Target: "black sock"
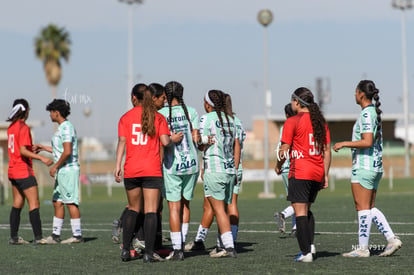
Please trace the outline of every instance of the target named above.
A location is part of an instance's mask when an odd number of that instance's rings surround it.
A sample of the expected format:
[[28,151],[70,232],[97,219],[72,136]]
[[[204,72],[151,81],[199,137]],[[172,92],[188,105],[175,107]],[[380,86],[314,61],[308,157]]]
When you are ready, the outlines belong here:
[[313,213],[309,210],[308,213],[308,219],[310,238],[310,243],[313,244],[314,242],[315,226],[315,221]]
[[296,217],[297,233],[297,239],[299,246],[300,249],[304,256],[310,252],[310,244],[311,246],[310,239],[310,232],[308,218],[307,216],[298,216],[300,217]]
[[10,234],[11,238],[16,240],[18,237],[18,233],[20,222],[20,214],[22,209],[12,207],[10,214],[9,220],[10,224]]
[[158,211],[157,213],[157,232],[155,242],[155,249],[157,250],[161,248],[162,248],[162,217],[160,213]]
[[122,233],[123,239],[123,248],[125,249],[130,250],[130,247],[134,232],[137,217],[138,213],[132,210],[127,210],[122,221],[123,235]]
[[29,213],[29,219],[32,226],[32,229],[34,234],[35,240],[40,240],[42,237],[42,228],[39,210],[39,208],[38,208],[31,210]]
[[139,212],[137,217],[137,221],[135,231],[135,235],[138,239],[142,241],[145,237],[144,236],[144,226],[145,214],[141,212]]
[[121,221],[121,225],[123,220],[123,219],[125,215],[128,210],[128,207],[125,207],[125,208],[121,214],[120,218],[118,219]]
[[151,255],[153,254],[156,234],[157,224],[157,214],[155,213],[146,213],[145,216],[144,225],[145,245],[145,253]]

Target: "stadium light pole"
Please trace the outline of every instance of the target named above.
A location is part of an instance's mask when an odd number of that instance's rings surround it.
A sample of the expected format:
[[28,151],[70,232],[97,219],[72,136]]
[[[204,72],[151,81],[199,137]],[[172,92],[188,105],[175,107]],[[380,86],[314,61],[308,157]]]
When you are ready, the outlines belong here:
[[133,68],[133,9],[132,4],[142,4],[144,0],[117,0],[120,2],[129,4],[128,5],[128,51],[127,72],[128,70],[127,77],[127,103],[126,107],[128,111],[129,110],[131,105],[131,90],[134,84],[133,81],[133,73],[134,75]]
[[410,177],[410,160],[409,135],[409,121],[408,98],[408,91],[407,68],[407,59],[406,40],[406,36],[405,11],[409,9],[413,8],[412,0],[392,0],[392,7],[401,10],[401,35],[402,57],[402,66],[403,88],[403,100],[404,122],[405,135],[404,139],[405,161],[405,170],[404,168],[405,177]]
[[265,109],[264,124],[264,177],[265,175],[264,184],[264,192],[258,195],[263,198],[274,198],[275,194],[270,192],[269,172],[269,135],[268,124],[271,108],[271,93],[268,86],[268,38],[267,27],[273,20],[273,15],[271,11],[267,9],[262,9],[264,10],[260,10],[257,16],[258,21],[264,28],[264,85]]

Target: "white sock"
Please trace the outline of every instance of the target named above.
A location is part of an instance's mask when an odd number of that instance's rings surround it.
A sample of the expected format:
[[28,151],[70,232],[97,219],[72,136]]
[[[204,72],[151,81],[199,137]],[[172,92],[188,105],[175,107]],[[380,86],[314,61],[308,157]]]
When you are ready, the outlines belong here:
[[231,225],[231,230],[233,238],[233,241],[236,242],[238,233],[238,225]]
[[183,223],[181,228],[182,238],[182,242],[184,243],[186,242],[186,238],[188,233],[189,225],[189,223]]
[[72,232],[73,236],[79,236],[77,237],[82,236],[81,226],[81,222],[80,218],[76,218],[78,219],[72,219],[70,220],[71,224]]
[[53,219],[53,227],[52,234],[59,236],[60,236],[64,221],[64,219],[61,219],[54,216]]
[[219,231],[217,234],[216,242],[216,246],[222,248],[224,247],[223,242],[221,238],[221,235]]
[[378,209],[376,208],[372,208],[371,210],[372,222],[376,225],[379,232],[383,234],[383,235],[387,241],[391,239],[395,236],[386,218],[382,212]]
[[295,209],[291,206],[286,207],[281,213],[285,216],[284,217],[285,219],[291,216],[295,213],[294,210]]
[[227,232],[226,232],[221,235],[221,239],[223,243],[225,249],[226,248],[234,248],[234,245],[232,233],[233,232],[229,231]]
[[358,236],[360,249],[368,249],[370,230],[372,222],[371,214],[371,210],[360,210],[362,211],[358,211],[358,219],[359,223]]
[[205,240],[209,229],[207,228],[202,227],[202,226],[200,223],[198,230],[195,240],[196,241],[202,241],[204,242]]
[[181,232],[170,232],[170,234],[172,245],[174,250],[181,250],[182,248],[182,237]]

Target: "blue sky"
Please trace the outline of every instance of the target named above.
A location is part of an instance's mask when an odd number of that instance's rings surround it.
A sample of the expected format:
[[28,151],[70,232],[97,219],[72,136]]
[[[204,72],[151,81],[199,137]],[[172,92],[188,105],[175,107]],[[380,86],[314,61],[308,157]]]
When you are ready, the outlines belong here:
[[[283,106],[290,101],[290,95],[297,87],[305,86],[315,90],[315,81],[317,77],[329,78],[331,85],[331,101],[327,104],[325,114],[356,113],[360,110],[355,104],[353,94],[357,83],[363,78],[374,80],[380,90],[383,112],[388,113],[402,113],[401,13],[391,7],[391,0],[298,0],[294,1],[264,0],[215,0],[205,1],[183,0],[147,0],[141,5],[134,5],[134,82],[157,82],[164,84],[172,79],[184,84],[184,97],[187,105],[195,107],[202,116],[202,102],[205,92],[210,89],[220,89],[232,95],[234,110],[248,129],[252,124],[252,117],[263,114],[264,99],[263,84],[263,28],[256,20],[257,12],[265,7],[273,11],[274,21],[268,28],[269,44],[269,87],[272,92],[272,114],[282,114]],[[54,130],[44,106],[51,101],[51,91],[46,82],[41,62],[34,57],[33,41],[40,29],[51,22],[65,27],[70,33],[72,41],[72,53],[69,63],[63,63],[63,77],[58,89],[58,97],[66,97],[72,102],[72,113],[69,119],[76,125],[79,137],[92,135],[108,141],[116,140],[118,119],[126,111],[127,99],[127,5],[115,0],[62,1],[44,0],[33,1],[23,0],[18,1],[3,1],[0,5],[0,33],[2,40],[0,55],[1,94],[0,109],[0,118],[4,121],[10,111],[13,100],[22,97],[28,99],[32,107],[31,120],[42,121],[43,125],[35,129],[35,141],[48,140]],[[408,62],[408,81],[409,91],[414,88],[414,11],[406,11]],[[92,115],[86,118],[82,112],[87,107],[92,109]],[[410,91],[409,106],[413,106],[414,96]]]

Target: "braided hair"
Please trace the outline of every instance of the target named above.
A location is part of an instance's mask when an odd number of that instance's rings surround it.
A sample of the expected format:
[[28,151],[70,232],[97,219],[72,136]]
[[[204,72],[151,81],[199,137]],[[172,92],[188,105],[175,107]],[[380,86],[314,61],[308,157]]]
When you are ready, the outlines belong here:
[[322,153],[325,149],[326,139],[326,121],[317,103],[314,102],[314,97],[311,91],[304,87],[300,87],[294,91],[293,96],[292,94],[292,99],[297,99],[301,107],[307,107],[309,111],[313,132],[315,142],[321,151]]
[[234,114],[232,107],[232,102],[230,94],[225,93],[225,113],[234,119],[235,112]]
[[142,107],[143,107],[141,119],[141,129],[144,134],[148,134],[148,136],[153,137],[155,136],[156,132],[154,121],[155,121],[155,115],[157,111],[155,106],[153,102],[151,94],[147,85],[143,84],[136,84],[133,88],[131,94],[133,96],[135,96],[138,101],[142,102]]
[[[216,112],[220,122],[222,126],[222,131],[225,136],[226,131],[225,129],[221,112],[224,112],[227,123],[227,125],[229,125],[229,121],[228,114],[225,112],[226,108],[226,104],[225,95],[222,91],[218,90],[211,90],[208,92],[208,96],[211,100],[214,105],[214,108]],[[233,132],[229,131],[231,136],[233,137]]]
[[361,92],[363,92],[367,98],[367,99],[372,100],[370,101],[375,100],[375,105],[377,116],[377,124],[378,122],[376,137],[375,135],[375,139],[380,139],[381,137],[382,120],[381,118],[382,110],[378,107],[382,106],[379,97],[379,91],[376,87],[374,82],[370,80],[361,80],[357,86],[357,89]]
[[170,118],[169,122],[170,130],[173,131],[172,118],[172,102],[174,98],[178,101],[180,105],[183,109],[186,117],[189,123],[191,134],[193,130],[193,127],[188,113],[188,109],[187,108],[183,98],[183,92],[184,90],[183,85],[176,81],[171,81],[165,84],[165,90],[169,107],[169,118]]

